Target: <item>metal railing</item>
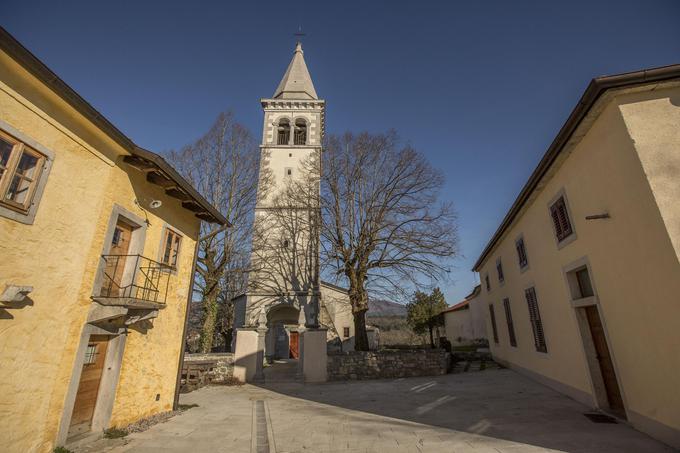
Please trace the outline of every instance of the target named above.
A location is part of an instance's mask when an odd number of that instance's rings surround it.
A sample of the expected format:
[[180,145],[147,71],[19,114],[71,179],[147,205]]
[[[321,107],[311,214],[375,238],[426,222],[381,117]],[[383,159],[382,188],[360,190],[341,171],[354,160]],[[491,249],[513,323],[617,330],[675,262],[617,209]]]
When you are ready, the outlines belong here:
[[150,259],[140,255],[102,255],[103,265],[103,279],[98,298],[109,298],[130,299],[161,304],[166,303],[169,280],[173,267]]

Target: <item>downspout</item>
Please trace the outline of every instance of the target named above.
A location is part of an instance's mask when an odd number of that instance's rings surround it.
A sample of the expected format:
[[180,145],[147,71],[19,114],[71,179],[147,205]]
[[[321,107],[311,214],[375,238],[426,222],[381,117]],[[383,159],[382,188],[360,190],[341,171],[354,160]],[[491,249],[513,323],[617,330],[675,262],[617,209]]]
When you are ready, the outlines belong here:
[[[187,332],[190,312],[190,308],[192,303],[194,283],[199,249],[199,245],[202,238],[198,237],[195,244],[194,255],[192,263],[191,277],[185,313],[185,318],[180,348],[180,353],[177,373],[175,390],[173,402],[173,409],[174,411],[178,410],[181,381],[181,376],[183,365]],[[199,230],[199,237],[200,235],[200,228]]]

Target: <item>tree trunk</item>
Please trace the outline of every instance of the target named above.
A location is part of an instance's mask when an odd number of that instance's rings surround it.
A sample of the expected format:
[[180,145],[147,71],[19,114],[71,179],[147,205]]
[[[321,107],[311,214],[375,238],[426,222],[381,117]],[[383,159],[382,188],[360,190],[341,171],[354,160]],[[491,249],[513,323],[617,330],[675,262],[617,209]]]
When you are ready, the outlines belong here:
[[201,353],[207,353],[211,352],[214,336],[217,319],[217,312],[218,308],[217,303],[217,291],[213,290],[212,292],[206,295],[203,301],[203,310],[204,318],[200,338],[200,344],[199,349]]
[[355,351],[369,351],[369,346],[366,328],[365,316],[368,309],[368,294],[361,284],[364,278],[350,278],[350,282],[349,297],[354,320]]
[[429,330],[430,342],[431,348],[434,349],[435,347],[434,339],[433,334],[433,327],[431,326],[429,326]]
[[363,311],[354,312],[355,342],[355,351],[368,351],[369,347],[368,338],[366,328],[365,315],[367,310],[361,310]]

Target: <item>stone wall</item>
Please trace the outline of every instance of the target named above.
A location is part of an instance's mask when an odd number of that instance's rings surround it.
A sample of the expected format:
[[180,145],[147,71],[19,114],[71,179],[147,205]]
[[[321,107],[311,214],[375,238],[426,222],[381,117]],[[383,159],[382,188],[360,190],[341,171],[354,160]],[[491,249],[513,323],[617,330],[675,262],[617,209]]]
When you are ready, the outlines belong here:
[[185,354],[182,371],[180,392],[187,393],[209,384],[224,384],[230,382],[233,375],[234,361],[234,357],[232,353],[211,353],[207,354]]
[[451,355],[442,349],[424,349],[422,350],[395,350],[360,352],[356,351],[341,353],[329,353],[328,358],[328,380],[338,380],[379,379],[441,375],[446,374]]

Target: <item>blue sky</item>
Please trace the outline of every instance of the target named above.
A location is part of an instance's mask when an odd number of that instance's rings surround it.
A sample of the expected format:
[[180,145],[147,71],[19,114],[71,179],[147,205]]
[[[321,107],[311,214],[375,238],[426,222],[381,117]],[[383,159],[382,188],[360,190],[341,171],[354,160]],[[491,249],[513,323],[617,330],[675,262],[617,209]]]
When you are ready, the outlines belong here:
[[441,283],[450,304],[456,302],[471,290],[476,280],[470,268],[592,77],[680,62],[680,1],[533,1],[307,2],[219,2],[129,1],[101,2],[2,0],[0,23],[94,106],[141,146],[160,152],[186,145],[205,132],[220,111],[229,110],[259,138],[262,116],[258,99],[272,95],[291,57],[299,24],[307,34],[304,40],[305,57],[319,95],[327,100],[327,131],[334,133],[366,130],[377,132],[393,128],[447,175],[444,198],[453,201],[458,212],[461,256],[454,264],[450,282]]

